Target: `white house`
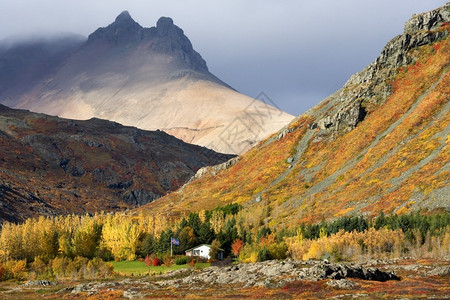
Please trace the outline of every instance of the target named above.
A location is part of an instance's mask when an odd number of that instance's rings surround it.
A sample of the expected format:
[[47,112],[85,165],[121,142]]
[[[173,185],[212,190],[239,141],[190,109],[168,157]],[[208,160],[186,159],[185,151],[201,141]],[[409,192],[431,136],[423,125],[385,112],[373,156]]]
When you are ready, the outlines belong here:
[[[211,245],[205,244],[203,244],[190,249],[189,249],[185,251],[187,257],[188,256],[196,256],[201,257],[206,259],[210,259],[211,258],[209,254],[210,253]],[[219,255],[218,259],[221,260],[223,259],[223,250],[221,249],[219,249]]]

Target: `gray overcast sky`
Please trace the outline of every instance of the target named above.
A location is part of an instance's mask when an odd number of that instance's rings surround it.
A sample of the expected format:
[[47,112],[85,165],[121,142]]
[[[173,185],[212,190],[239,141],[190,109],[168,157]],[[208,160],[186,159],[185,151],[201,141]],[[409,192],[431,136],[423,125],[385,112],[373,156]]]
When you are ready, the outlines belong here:
[[97,28],[109,25],[121,11],[128,10],[135,21],[145,27],[153,27],[160,16],[172,17],[175,24],[182,28],[196,49],[206,61],[211,72],[242,93],[255,97],[263,90],[281,109],[296,115],[303,112],[341,87],[351,75],[360,70],[375,59],[389,40],[403,31],[403,25],[413,14],[430,10],[446,4],[445,0],[301,0],[263,0],[253,1],[231,0],[226,1],[200,0],[173,1],[133,0],[123,1],[113,0],[0,0],[0,40],[13,35],[40,32],[72,32],[87,36]]

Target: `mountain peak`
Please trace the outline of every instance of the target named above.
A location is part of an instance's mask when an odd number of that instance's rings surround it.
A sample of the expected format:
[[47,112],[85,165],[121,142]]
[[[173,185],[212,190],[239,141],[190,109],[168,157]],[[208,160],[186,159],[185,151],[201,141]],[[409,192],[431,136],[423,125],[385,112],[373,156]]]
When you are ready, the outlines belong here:
[[106,42],[114,45],[127,47],[139,44],[144,41],[151,41],[150,49],[156,52],[168,54],[177,57],[182,64],[187,68],[202,72],[209,72],[206,63],[198,53],[194,50],[190,41],[184,34],[183,30],[174,24],[173,20],[168,17],[160,17],[157,23],[156,27],[144,28],[132,19],[128,11],[124,11],[116,17],[115,21],[106,27],[99,28],[89,36],[88,43],[99,41]]
[[106,27],[99,28],[93,33],[89,37],[89,42],[100,40],[104,40],[116,44],[131,44],[140,42],[141,36],[141,31],[143,27],[133,20],[131,16],[128,11],[123,11],[116,17],[115,21]]
[[120,22],[127,21],[131,20],[134,21],[131,16],[127,10],[122,11],[117,17],[116,16],[115,22]]
[[173,21],[170,17],[166,17],[162,16],[162,18],[161,16],[157,22],[157,27],[161,28],[166,27],[170,27],[174,25]]
[[158,21],[157,20],[156,31],[158,36],[161,37],[167,37],[171,39],[176,40],[183,39],[184,37],[184,33],[182,29],[175,25],[172,19],[168,17],[160,17]]

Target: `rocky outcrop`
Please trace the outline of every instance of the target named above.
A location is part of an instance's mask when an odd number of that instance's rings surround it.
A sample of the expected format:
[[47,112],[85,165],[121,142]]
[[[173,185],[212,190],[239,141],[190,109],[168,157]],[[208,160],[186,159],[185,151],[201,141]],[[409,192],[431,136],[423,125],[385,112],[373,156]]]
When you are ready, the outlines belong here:
[[343,128],[348,131],[355,128],[357,124],[363,120],[366,114],[365,109],[361,105],[361,101],[355,101],[339,108],[338,112],[332,116],[328,116],[322,119],[317,123],[317,127],[322,130],[331,129],[338,131]]
[[119,15],[118,15],[113,23],[106,27],[99,28],[93,34],[89,35],[88,42],[91,43],[98,41],[107,41],[114,44],[127,45],[135,45],[141,41],[141,34],[143,27],[141,26],[132,19],[128,11],[124,11]]
[[353,289],[359,286],[353,281],[352,281],[345,279],[340,279],[338,280],[331,280],[327,282],[327,285],[335,288],[342,289]]
[[25,281],[24,286],[43,286],[41,287],[48,286],[57,285],[57,283],[56,282],[52,282],[48,280],[30,280],[26,282]]
[[414,15],[405,25],[405,29],[403,34],[399,35],[388,42],[377,59],[363,70],[357,73],[351,77],[340,91],[330,98],[337,104],[323,116],[320,116],[317,122],[312,125],[311,128],[318,128],[324,131],[333,132],[347,132],[355,128],[366,116],[366,107],[376,104],[381,104],[391,95],[392,90],[388,79],[396,75],[399,67],[411,64],[415,61],[415,57],[409,51],[423,45],[431,44],[448,36],[448,30],[440,30],[441,26],[447,22],[450,22],[450,2],[442,7],[422,14]]
[[404,29],[405,33],[414,33],[421,30],[433,30],[439,28],[440,24],[445,22],[449,22],[450,18],[450,3],[446,3],[445,5],[437,9],[427,12],[421,14],[417,14],[413,15],[411,19],[405,24]]
[[336,280],[348,278],[354,278],[366,280],[382,281],[395,280],[401,279],[391,272],[383,272],[376,268],[370,268],[356,265],[336,264],[322,263],[314,266],[306,271],[303,275],[305,278],[330,279],[334,279]]
[[183,30],[174,24],[172,19],[167,17],[161,17],[158,21],[155,29],[146,29],[143,34],[143,38],[153,40],[151,47],[152,50],[162,53],[172,53],[182,61],[183,61],[187,68],[202,72],[209,72],[206,63],[198,52],[195,51],[189,39],[184,34]]
[[141,206],[153,201],[161,197],[161,195],[154,193],[154,192],[143,189],[136,189],[138,190],[133,190],[125,192],[122,196],[123,199],[128,203],[132,205]]
[[185,68],[201,72],[208,72],[207,66],[200,54],[195,51],[189,39],[184,34],[183,30],[174,24],[172,19],[167,17],[161,17],[157,22],[156,27],[146,28],[143,27],[133,20],[128,11],[123,11],[115,20],[115,21],[106,27],[99,28],[88,37],[88,45],[97,42],[107,42],[119,46],[123,46],[127,47],[136,46],[141,43],[148,43],[148,48],[154,52],[172,55],[182,62]]
[[198,170],[197,172],[192,179],[197,179],[202,177],[208,174],[214,175],[218,172],[222,170],[228,169],[230,167],[234,165],[239,161],[239,157],[235,157],[223,163],[217,165],[204,167]]
[[[419,263],[408,258],[398,260],[370,260],[361,265],[357,264],[343,263],[338,264],[312,260],[304,261],[287,260],[279,261],[269,261],[246,264],[236,264],[224,267],[210,267],[202,270],[194,268],[185,268],[158,275],[144,275],[123,277],[123,275],[99,279],[83,280],[76,282],[72,280],[60,280],[56,282],[44,280],[31,280],[22,285],[12,284],[5,284],[0,291],[0,299],[4,294],[7,299],[12,298],[22,292],[29,294],[34,291],[47,289],[45,294],[49,298],[83,298],[87,297],[100,298],[110,293],[118,297],[122,296],[131,299],[182,297],[188,297],[194,294],[198,298],[255,298],[255,287],[263,287],[257,290],[259,298],[304,298],[305,294],[301,297],[295,291],[301,290],[310,293],[317,288],[321,292],[314,295],[324,298],[338,298],[349,299],[359,297],[370,299],[379,297],[381,289],[386,287],[392,292],[384,296],[388,298],[398,298],[404,295],[406,285],[411,295],[431,296],[441,299],[447,298],[441,283],[445,283],[447,273],[441,271],[448,268],[448,261],[444,260],[431,264],[429,260]],[[424,280],[435,282],[435,290],[427,290],[427,294],[423,294],[424,290],[420,287],[412,291],[411,282],[420,283]],[[386,274],[397,282],[378,283],[369,281],[382,279]],[[391,270],[395,270],[407,279],[403,282],[394,276]],[[334,273],[344,274],[347,278],[331,279]],[[383,271],[374,267],[383,265]],[[443,293],[435,293],[439,289]],[[336,293],[336,289],[343,290]],[[421,271],[425,268],[426,272]]]
[[[305,262],[292,260],[280,261],[273,260],[264,262],[256,263],[234,265],[226,267],[210,267],[198,272],[194,272],[190,270],[176,271],[165,275],[163,280],[156,281],[155,284],[161,287],[192,285],[204,285],[211,286],[227,284],[239,284],[245,287],[262,286],[272,288],[281,287],[289,282],[301,280],[312,281],[331,279],[334,280],[340,280],[350,278],[378,281],[400,280],[393,272],[385,272],[376,268],[350,264],[337,264],[314,261],[307,261]],[[354,286],[347,282],[347,286]]]

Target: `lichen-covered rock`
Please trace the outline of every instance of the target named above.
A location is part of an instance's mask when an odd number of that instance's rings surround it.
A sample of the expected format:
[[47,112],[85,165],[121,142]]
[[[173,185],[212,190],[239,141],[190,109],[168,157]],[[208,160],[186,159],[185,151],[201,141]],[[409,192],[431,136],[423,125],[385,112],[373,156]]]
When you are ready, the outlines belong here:
[[427,272],[427,275],[432,276],[445,276],[450,275],[450,266],[442,266],[440,267],[436,267],[431,270]]
[[356,278],[366,280],[381,281],[396,280],[400,279],[394,273],[390,272],[385,272],[381,271],[377,268],[368,268],[361,266],[354,265],[334,264],[318,264],[310,268],[306,273],[306,278],[328,279],[326,278],[333,279]]
[[49,281],[50,280],[30,280],[26,282],[25,281],[24,286],[47,286],[56,285],[57,283]]
[[270,288],[282,286],[288,282],[298,280],[315,281],[329,279],[338,280],[348,278],[357,278],[367,280],[385,281],[399,279],[394,273],[383,272],[376,268],[370,268],[358,265],[354,265],[323,263],[319,261],[305,262],[290,260],[281,261],[275,260],[261,262],[235,265],[224,267],[210,267],[197,272],[186,273],[183,278],[168,279],[172,277],[180,277],[174,272],[161,276],[159,281],[154,282],[157,286],[164,287],[178,285],[186,285],[211,286],[229,284],[240,284],[244,287],[261,286]]
[[[337,132],[345,133],[355,128],[366,116],[366,107],[376,104],[382,104],[392,93],[392,88],[389,83],[389,79],[396,75],[399,67],[408,65],[414,62],[416,58],[411,54],[411,50],[423,45],[431,44],[448,36],[448,30],[439,30],[443,24],[450,21],[450,2],[442,7],[422,14],[414,15],[405,25],[405,29],[404,33],[393,38],[383,49],[379,57],[364,69],[351,77],[340,91],[330,97],[327,101],[331,100],[330,108],[322,114],[317,116],[317,122],[310,125],[311,129],[319,128],[322,132],[334,133]],[[317,135],[322,136],[319,140],[323,139],[323,133]]]
[[345,279],[341,279],[337,280],[331,280],[327,282],[327,285],[333,287],[341,289],[353,289],[357,287],[357,284],[353,281],[352,281]]
[[445,5],[437,9],[424,13],[420,14],[416,14],[405,24],[404,29],[405,33],[413,33],[422,30],[432,30],[438,27],[442,23],[447,22],[450,18],[450,3],[446,3]]

